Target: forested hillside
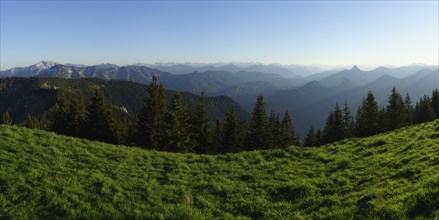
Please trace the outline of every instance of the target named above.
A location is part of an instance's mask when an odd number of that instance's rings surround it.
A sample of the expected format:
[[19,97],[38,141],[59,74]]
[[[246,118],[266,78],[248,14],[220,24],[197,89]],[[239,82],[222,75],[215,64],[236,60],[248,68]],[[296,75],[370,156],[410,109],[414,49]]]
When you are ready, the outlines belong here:
[[214,156],[160,152],[107,144],[63,136],[49,132],[5,125],[0,125],[0,191],[0,218],[24,219],[29,218],[136,218],[159,219],[326,219],[407,219],[433,219],[439,215],[439,120],[436,121],[404,128],[391,132],[366,138],[354,138],[315,148],[301,148],[293,146],[285,149],[254,151]]
[[[147,96],[147,86],[142,84],[121,80],[112,80],[108,81],[95,78],[74,79],[52,78],[0,78],[0,103],[3,103],[0,107],[0,113],[9,112],[14,121],[18,123],[24,120],[27,114],[34,115],[39,115],[54,105],[57,95],[61,92],[68,92],[66,93],[78,92],[88,100],[92,97],[95,87],[99,87],[105,97],[114,107],[125,108],[130,116],[134,116],[138,113],[142,106],[143,101]],[[234,109],[243,117],[248,119],[249,115],[242,107],[231,99],[225,96],[220,96],[216,97],[206,97],[206,107],[208,110],[209,116],[212,120],[225,118],[225,115],[229,110]],[[186,92],[182,92],[182,102],[186,105],[198,102],[199,96]],[[169,101],[171,100],[173,91],[166,90],[166,96]]]

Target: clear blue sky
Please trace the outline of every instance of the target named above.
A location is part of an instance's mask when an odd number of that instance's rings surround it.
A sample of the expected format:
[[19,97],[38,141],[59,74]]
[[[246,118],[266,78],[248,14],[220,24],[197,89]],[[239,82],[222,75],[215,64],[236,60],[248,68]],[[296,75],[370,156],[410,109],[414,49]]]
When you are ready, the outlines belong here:
[[373,1],[369,2],[337,1],[333,2],[317,1],[306,2],[296,1],[263,2],[244,1],[240,2],[222,1],[211,2],[189,1],[146,2],[142,1],[70,1],[66,2],[44,1],[1,1],[1,60],[0,69],[4,70],[15,66],[26,66],[42,60],[52,60],[62,62],[87,64],[108,63],[123,64],[165,62],[191,62],[250,61],[266,63],[348,65],[352,64],[369,65],[408,65],[412,63],[438,64],[438,47],[439,8],[438,1],[391,1],[387,2]]

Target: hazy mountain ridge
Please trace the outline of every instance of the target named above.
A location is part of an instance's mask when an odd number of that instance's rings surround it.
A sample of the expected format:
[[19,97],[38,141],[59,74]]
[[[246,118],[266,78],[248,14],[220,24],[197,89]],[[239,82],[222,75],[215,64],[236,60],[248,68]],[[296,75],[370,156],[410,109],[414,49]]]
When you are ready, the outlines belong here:
[[[257,63],[248,63],[240,65],[225,63],[214,64],[207,66],[203,64],[177,64],[173,63],[167,64],[157,64],[156,67],[179,68],[186,71],[192,68],[209,71],[180,74],[175,74],[148,67],[143,64],[124,66],[117,66],[113,64],[103,64],[85,67],[59,64],[55,62],[47,62],[40,65],[36,64],[25,68],[17,68],[0,72],[1,77],[16,75],[22,77],[36,76],[41,77],[84,78],[96,77],[107,80],[113,79],[118,80],[125,80],[147,84],[153,75],[157,76],[167,89],[194,93],[199,95],[203,90],[207,96],[219,96],[224,95],[230,97],[251,112],[257,95],[261,94],[266,97],[267,111],[274,110],[281,113],[288,109],[293,115],[293,120],[297,121],[297,129],[299,134],[304,135],[309,126],[321,127],[326,119],[327,114],[337,101],[341,106],[346,100],[355,115],[359,102],[369,89],[373,91],[380,105],[384,103],[391,89],[394,85],[403,95],[408,92],[415,103],[421,95],[431,93],[432,89],[438,88],[437,66],[414,65],[394,68],[381,67],[368,71],[362,70],[356,66],[352,68],[339,71],[329,71],[317,73],[306,77],[290,79],[276,73],[252,72],[235,70],[249,68],[255,70],[265,71],[274,66],[278,69],[286,67],[279,65],[265,65]],[[230,71],[218,70],[226,66]]]
[[[56,64],[50,68],[35,70],[27,68],[27,74],[23,71],[20,77],[58,77],[70,79],[87,78],[99,78],[107,80],[126,80],[146,84],[150,81],[153,75],[157,76],[167,89],[190,92],[196,94],[200,94],[203,90],[207,96],[215,96],[226,95],[237,100],[247,108],[251,108],[256,96],[260,94],[268,96],[279,90],[294,88],[297,84],[295,80],[286,78],[278,74],[258,72],[236,71],[241,70],[232,64],[227,65],[232,71],[220,70],[223,66],[202,66],[200,70],[215,69],[203,72],[195,72],[184,74],[174,74],[165,72],[142,65],[118,66],[111,64],[105,64],[83,67]],[[0,76],[7,77],[16,76],[8,70],[0,74]]]
[[[387,99],[392,88],[395,87],[404,98],[407,93],[409,94],[414,105],[423,94],[431,95],[432,90],[439,88],[439,83],[438,79],[439,75],[439,69],[423,69],[410,76],[400,79],[390,75],[383,75],[366,85],[360,86],[331,95],[315,101],[313,103],[296,108],[293,100],[286,102],[288,105],[278,106],[274,105],[272,100],[277,97],[271,97],[267,99],[267,108],[276,110],[276,111],[287,108],[292,113],[298,135],[304,136],[306,132],[312,124],[316,128],[323,128],[327,116],[337,103],[341,106],[346,102],[347,102],[352,113],[356,114],[359,105],[370,89],[373,92],[379,106],[383,106],[387,104]],[[306,99],[307,97],[302,96],[300,97],[296,97],[296,100]],[[302,87],[297,89],[298,91],[305,89]],[[321,90],[325,90],[324,88],[320,88]]]

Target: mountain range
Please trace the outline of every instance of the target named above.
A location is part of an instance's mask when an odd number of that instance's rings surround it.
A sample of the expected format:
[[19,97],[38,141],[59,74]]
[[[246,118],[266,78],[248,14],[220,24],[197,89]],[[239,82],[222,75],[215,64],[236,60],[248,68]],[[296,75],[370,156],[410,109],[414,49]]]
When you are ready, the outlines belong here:
[[[324,125],[328,112],[332,110],[336,102],[342,105],[347,102],[354,114],[368,90],[373,91],[379,104],[384,105],[393,86],[404,96],[408,92],[414,103],[424,94],[430,94],[432,90],[438,87],[438,66],[413,65],[394,68],[382,67],[367,71],[362,70],[356,66],[349,69],[341,69],[310,73],[322,69],[301,66],[273,64],[267,65],[256,63],[231,63],[205,64],[179,63],[156,64],[140,64],[124,66],[118,66],[114,64],[102,64],[91,66],[87,66],[79,64],[62,64],[51,61],[45,61],[26,67],[19,67],[0,72],[0,77],[57,77],[70,79],[89,78],[98,78],[106,80],[123,80],[146,84],[150,82],[153,75],[157,76],[167,89],[188,92],[199,95],[203,90],[206,96],[228,96],[245,108],[248,112],[252,110],[257,95],[263,94],[266,98],[266,105],[267,111],[273,110],[282,114],[286,109],[291,112],[298,134],[303,136],[312,124],[316,128],[320,128]],[[294,73],[294,69],[301,74]]]
[[[387,100],[391,90],[394,86],[404,98],[408,93],[411,98],[414,105],[424,94],[430,95],[433,90],[439,88],[439,69],[437,68],[429,68],[420,70],[406,77],[398,78],[389,74],[379,75],[375,75],[376,79],[364,85],[363,84],[357,85],[345,77],[341,78],[339,84],[333,87],[326,87],[325,83],[329,81],[328,78],[336,78],[332,75],[320,81],[313,81],[305,85],[295,89],[277,92],[267,99],[267,108],[277,111],[282,111],[289,110],[294,117],[296,129],[300,136],[304,136],[310,127],[319,128],[323,128],[328,113],[334,109],[336,102],[341,106],[346,102],[350,108],[351,112],[355,114],[363,99],[366,95],[368,91],[372,91],[380,107],[387,105]],[[360,71],[354,68],[352,71],[342,71],[336,74],[342,73],[351,76],[345,73],[359,74]]]

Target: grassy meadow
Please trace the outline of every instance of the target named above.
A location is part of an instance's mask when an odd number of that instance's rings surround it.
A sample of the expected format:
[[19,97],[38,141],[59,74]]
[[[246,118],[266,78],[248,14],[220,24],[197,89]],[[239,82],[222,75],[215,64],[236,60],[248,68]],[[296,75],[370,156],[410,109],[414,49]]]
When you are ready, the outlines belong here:
[[316,148],[301,148],[293,146],[285,149],[246,152],[220,155],[202,155],[161,152],[107,144],[59,135],[49,132],[5,125],[0,125],[0,219],[118,219],[122,218],[145,219],[434,219],[439,217],[439,120],[432,122],[413,126],[366,138],[354,138]]

